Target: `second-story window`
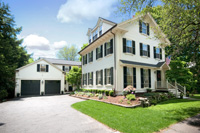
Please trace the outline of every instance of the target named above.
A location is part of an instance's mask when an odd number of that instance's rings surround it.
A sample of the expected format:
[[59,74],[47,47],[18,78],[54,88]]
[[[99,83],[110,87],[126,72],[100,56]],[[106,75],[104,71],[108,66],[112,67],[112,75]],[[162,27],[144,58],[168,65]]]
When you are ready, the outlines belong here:
[[135,54],[135,41],[131,40],[127,40],[126,38],[123,38],[123,52],[126,53],[130,53]]
[[149,35],[149,23],[146,23],[140,20],[139,23],[139,32],[145,34]]
[[161,59],[162,59],[162,50],[163,49],[159,48],[154,47],[154,58]]
[[102,26],[100,26],[99,29],[99,36],[103,35],[102,34]]
[[106,42],[104,45],[104,54],[105,56],[109,54],[112,54],[113,52],[113,39],[111,39],[110,42]]
[[93,52],[92,50],[89,54],[89,62],[93,62]]
[[140,43],[140,55],[143,56],[150,57],[150,46],[146,44]]
[[86,64],[87,64],[87,54],[81,57],[84,59],[82,59],[83,61],[83,65]]
[[89,44],[90,44],[92,40],[92,36],[90,34],[89,39]]
[[102,45],[96,48],[96,59],[102,58],[103,54],[103,45]]

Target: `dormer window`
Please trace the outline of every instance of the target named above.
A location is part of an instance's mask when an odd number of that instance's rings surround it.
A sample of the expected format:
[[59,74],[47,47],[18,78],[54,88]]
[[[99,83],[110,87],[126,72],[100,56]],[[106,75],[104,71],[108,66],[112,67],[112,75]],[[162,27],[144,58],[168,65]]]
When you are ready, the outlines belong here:
[[89,42],[90,44],[92,40],[92,36],[90,34],[89,38]]
[[103,35],[102,34],[102,26],[100,26],[99,29],[99,36]]
[[98,35],[97,36],[98,32],[98,29],[94,31],[93,34],[93,41],[97,39]]
[[139,23],[139,32],[144,34],[149,35],[149,23],[146,23],[140,20]]

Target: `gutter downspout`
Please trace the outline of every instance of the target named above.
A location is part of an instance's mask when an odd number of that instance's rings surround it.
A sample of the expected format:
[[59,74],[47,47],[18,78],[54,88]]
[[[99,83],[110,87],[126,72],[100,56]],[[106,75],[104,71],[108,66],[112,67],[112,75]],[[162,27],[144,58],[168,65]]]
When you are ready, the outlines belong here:
[[114,77],[113,75],[114,79],[114,93],[116,93],[116,48],[115,41],[116,43],[115,39],[115,35],[112,31],[111,29],[111,32],[114,36],[113,42],[114,46],[113,44],[114,48]]

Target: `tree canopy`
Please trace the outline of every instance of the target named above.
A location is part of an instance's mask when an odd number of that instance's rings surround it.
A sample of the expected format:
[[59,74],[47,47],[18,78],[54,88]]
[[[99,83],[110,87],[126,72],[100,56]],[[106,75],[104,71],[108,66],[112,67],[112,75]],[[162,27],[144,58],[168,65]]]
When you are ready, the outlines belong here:
[[17,34],[20,33],[20,32],[22,28],[14,28],[16,27],[15,22],[11,13],[8,5],[7,5],[2,2],[0,2],[0,69],[0,91],[3,90],[2,92],[5,92],[5,90],[7,91],[10,97],[13,96],[14,92],[15,84],[15,70],[18,68],[27,64],[30,57],[29,53],[28,55],[24,47],[20,46],[20,45],[22,42],[22,40],[18,40],[17,38]]
[[74,61],[78,60],[78,48],[74,45],[70,45],[72,46],[66,46],[59,50],[57,54],[57,57],[61,59],[66,59],[67,60]]
[[73,86],[71,87],[76,86],[77,86],[78,90],[81,84],[82,70],[82,69],[77,66],[73,66],[71,70],[70,69],[69,73],[66,74],[66,80]]
[[[85,48],[87,45],[88,47],[88,43],[87,43],[83,44],[83,46],[81,48],[81,50]],[[82,61],[82,56],[80,56],[79,59],[79,61]]]

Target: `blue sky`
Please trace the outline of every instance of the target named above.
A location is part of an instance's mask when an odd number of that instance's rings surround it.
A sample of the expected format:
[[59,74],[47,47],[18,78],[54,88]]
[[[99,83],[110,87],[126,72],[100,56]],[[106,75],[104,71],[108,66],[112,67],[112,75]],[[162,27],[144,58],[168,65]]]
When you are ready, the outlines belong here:
[[121,22],[122,18],[118,17],[115,13],[118,4],[118,0],[106,0],[108,1],[102,0],[1,0],[10,6],[11,14],[14,15],[15,20],[17,27],[22,26],[22,32],[18,36],[18,38],[23,38],[24,40],[22,44],[24,46],[26,46],[28,53],[33,53],[33,57],[36,59],[39,57],[43,57],[56,58],[56,54],[59,49],[66,45],[70,45],[74,44],[80,49],[83,43],[87,43],[88,39],[86,35],[88,28],[93,28],[98,20],[98,17],[102,17],[118,23]]

